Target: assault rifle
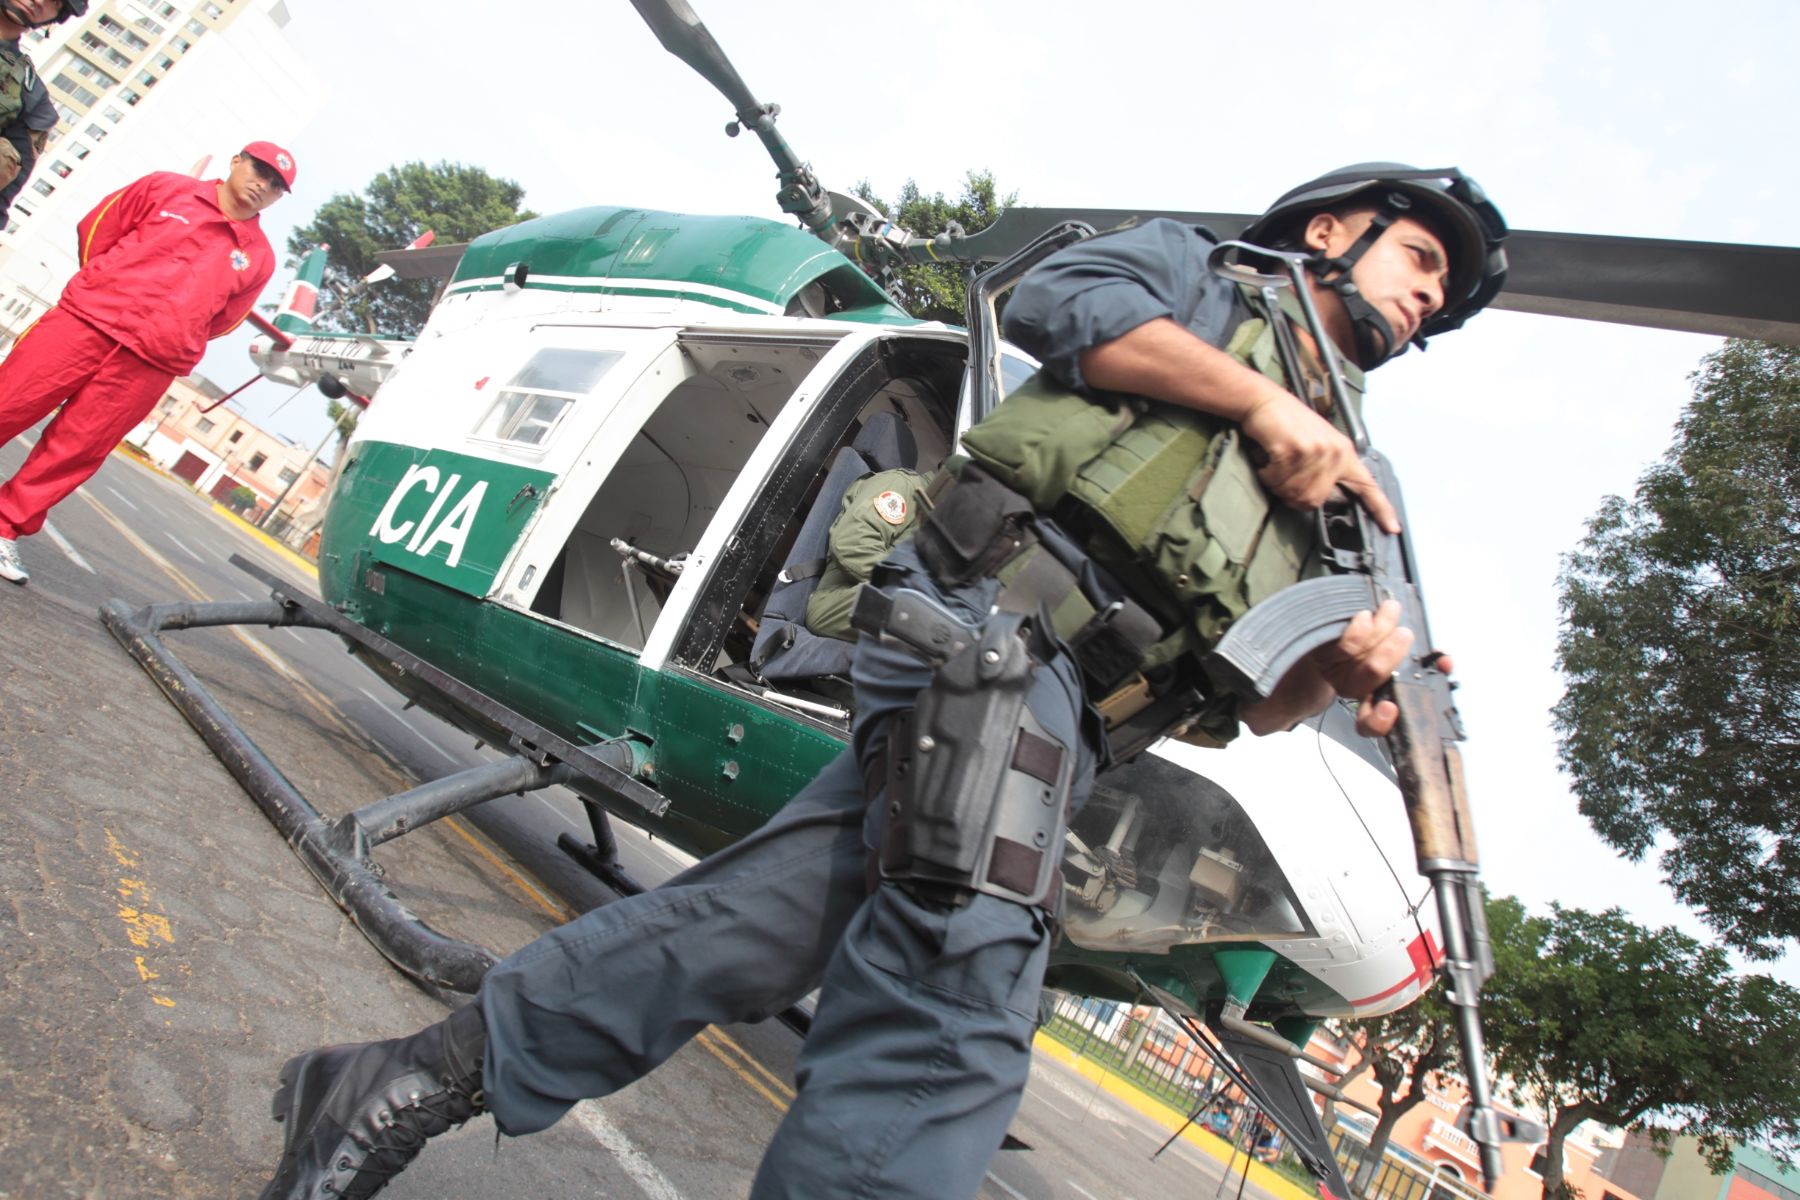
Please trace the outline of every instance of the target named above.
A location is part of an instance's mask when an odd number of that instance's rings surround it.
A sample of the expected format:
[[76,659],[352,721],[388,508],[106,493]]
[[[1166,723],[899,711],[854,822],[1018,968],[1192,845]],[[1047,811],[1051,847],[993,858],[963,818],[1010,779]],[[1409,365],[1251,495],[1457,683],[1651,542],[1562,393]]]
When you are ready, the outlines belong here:
[[[1246,697],[1266,698],[1289,669],[1312,650],[1336,640],[1353,617],[1392,597],[1402,604],[1401,624],[1414,632],[1413,654],[1376,695],[1396,702],[1400,717],[1385,740],[1410,820],[1420,873],[1432,881],[1444,937],[1444,969],[1458,1023],[1472,1109],[1469,1133],[1480,1147],[1483,1172],[1490,1191],[1501,1172],[1498,1122],[1491,1103],[1479,1017],[1479,988],[1494,970],[1481,891],[1473,825],[1457,743],[1465,736],[1447,678],[1436,666],[1412,544],[1407,533],[1385,534],[1357,501],[1341,490],[1318,514],[1318,541],[1328,574],[1287,587],[1257,605],[1233,624],[1208,658],[1209,671]],[[1208,266],[1220,276],[1260,291],[1289,380],[1297,389],[1303,377],[1291,327],[1279,303],[1282,288],[1290,288],[1302,311],[1340,419],[1365,466],[1405,520],[1398,480],[1386,459],[1371,446],[1357,409],[1350,403],[1333,346],[1322,325],[1305,278],[1307,256],[1227,240],[1214,249]],[[1245,264],[1244,255],[1282,263],[1285,274],[1265,274]]]

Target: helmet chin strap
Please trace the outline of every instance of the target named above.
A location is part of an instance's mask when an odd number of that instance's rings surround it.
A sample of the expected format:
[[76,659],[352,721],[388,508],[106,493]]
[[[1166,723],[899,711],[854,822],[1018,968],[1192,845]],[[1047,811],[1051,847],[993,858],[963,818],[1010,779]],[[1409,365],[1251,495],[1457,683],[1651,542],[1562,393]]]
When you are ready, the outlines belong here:
[[1354,359],[1363,370],[1370,370],[1407,349],[1404,343],[1396,347],[1393,329],[1387,320],[1362,294],[1352,276],[1353,268],[1368,250],[1411,205],[1408,197],[1395,191],[1385,198],[1381,209],[1374,214],[1370,224],[1342,255],[1327,257],[1321,249],[1306,265],[1322,284],[1337,294],[1351,323],[1354,342]]

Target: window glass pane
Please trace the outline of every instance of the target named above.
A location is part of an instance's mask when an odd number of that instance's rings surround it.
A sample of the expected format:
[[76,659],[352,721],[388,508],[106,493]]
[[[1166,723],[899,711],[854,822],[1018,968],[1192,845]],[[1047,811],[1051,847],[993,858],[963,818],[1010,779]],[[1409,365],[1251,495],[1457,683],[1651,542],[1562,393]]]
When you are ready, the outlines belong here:
[[81,102],[91,105],[98,99],[97,95],[67,76],[59,74],[52,81],[57,88]]
[[547,348],[537,352],[509,383],[508,388],[589,393],[621,355],[616,352],[583,350],[564,348]]
[[1001,358],[1001,366],[1003,395],[1009,394],[1018,386],[1035,373],[1036,369],[1026,360],[1010,355],[1003,354]]
[[563,414],[574,403],[567,398],[515,392],[503,392],[477,435],[534,447],[543,445]]

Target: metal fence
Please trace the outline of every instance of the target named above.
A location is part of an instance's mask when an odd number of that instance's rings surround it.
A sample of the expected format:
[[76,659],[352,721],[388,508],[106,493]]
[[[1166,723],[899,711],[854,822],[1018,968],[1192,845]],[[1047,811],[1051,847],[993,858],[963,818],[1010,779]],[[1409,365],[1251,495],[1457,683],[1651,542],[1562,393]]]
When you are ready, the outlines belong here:
[[[1180,1025],[1158,1008],[1149,1008],[1147,1018],[1134,1017],[1130,1008],[1114,1002],[1058,993],[1044,1032],[1069,1046],[1078,1056],[1086,1058],[1181,1112],[1193,1114],[1206,1107],[1217,1109],[1222,1136],[1240,1146],[1244,1113],[1224,1100],[1231,1082],[1194,1043]],[[1386,1148],[1359,1200],[1490,1200],[1486,1195],[1451,1175],[1434,1172],[1431,1166],[1408,1158],[1392,1146]],[[1339,1123],[1328,1135],[1329,1144],[1347,1181],[1353,1181],[1369,1154],[1367,1135],[1351,1124]],[[1310,1186],[1310,1176],[1290,1155],[1273,1164],[1282,1173]]]
[[[1428,1164],[1409,1158],[1390,1145],[1385,1150],[1373,1176],[1361,1193],[1361,1200],[1491,1200],[1486,1194],[1453,1175],[1436,1171]],[[1368,1137],[1353,1125],[1340,1123],[1328,1133],[1328,1141],[1346,1179],[1354,1184],[1358,1171],[1369,1158]]]
[[[1148,1020],[1133,1019],[1128,1008],[1109,1001],[1059,994],[1045,1032],[1068,1045],[1077,1055],[1094,1060],[1113,1073],[1130,1080],[1147,1093],[1184,1112],[1191,1112],[1213,1095],[1216,1066],[1188,1038],[1178,1025],[1161,1010],[1152,1008]],[[1218,1083],[1226,1082],[1220,1073]]]

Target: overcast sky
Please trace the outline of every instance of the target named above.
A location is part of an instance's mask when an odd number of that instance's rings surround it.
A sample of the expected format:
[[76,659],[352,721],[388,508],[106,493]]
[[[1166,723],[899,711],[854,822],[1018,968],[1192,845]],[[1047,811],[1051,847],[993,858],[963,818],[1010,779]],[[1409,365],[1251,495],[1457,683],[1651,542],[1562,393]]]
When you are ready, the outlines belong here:
[[[1256,211],[1293,183],[1347,162],[1377,159],[1460,166],[1480,180],[1516,228],[1790,245],[1800,171],[1789,124],[1800,103],[1791,57],[1800,43],[1800,6],[1789,3],[1369,5],[958,1],[829,6],[777,0],[692,0],[758,98],[782,104],[782,131],[830,186],[846,189],[864,177],[889,196],[909,177],[928,190],[955,191],[966,168],[988,168],[1026,204]],[[1561,691],[1553,663],[1558,563],[1607,493],[1624,493],[1663,450],[1689,391],[1686,377],[1717,339],[1494,312],[1377,372],[1368,409],[1372,433],[1404,478],[1438,643],[1456,653],[1471,782],[1489,885],[1534,905],[1623,906],[1640,922],[1704,930],[1663,888],[1654,862],[1624,863],[1590,832],[1559,773],[1547,712]],[[753,138],[725,139],[726,102],[656,43],[626,0],[542,0],[513,6],[290,0],[289,38],[331,82],[326,107],[295,145],[300,186],[264,219],[277,246],[331,194],[357,191],[392,162],[458,160],[518,181],[539,213],[599,204],[774,215],[772,167]],[[307,442],[324,432],[321,398],[304,392],[268,423]],[[242,335],[218,346],[202,369],[230,387],[247,375]],[[289,390],[261,382],[244,397],[249,416],[264,420]],[[1800,985],[1800,954],[1773,969]]]

